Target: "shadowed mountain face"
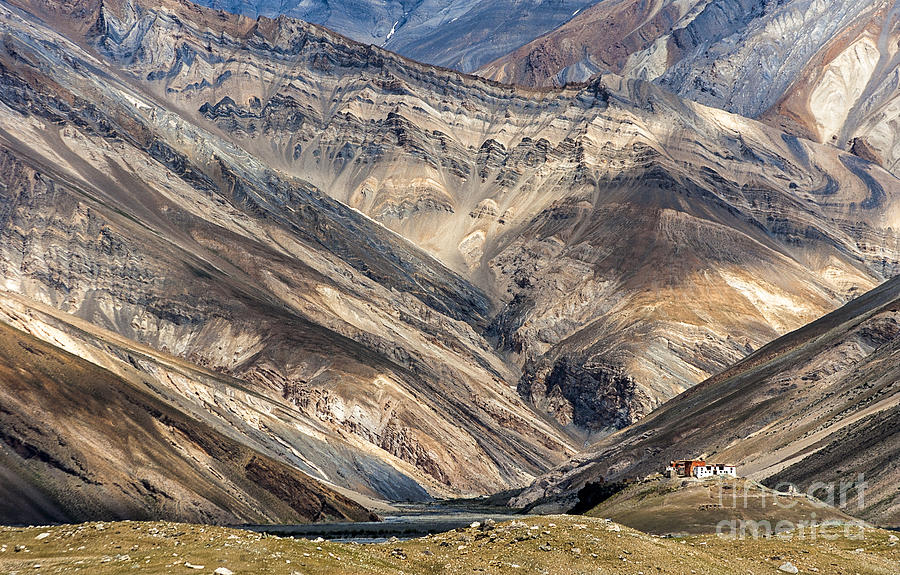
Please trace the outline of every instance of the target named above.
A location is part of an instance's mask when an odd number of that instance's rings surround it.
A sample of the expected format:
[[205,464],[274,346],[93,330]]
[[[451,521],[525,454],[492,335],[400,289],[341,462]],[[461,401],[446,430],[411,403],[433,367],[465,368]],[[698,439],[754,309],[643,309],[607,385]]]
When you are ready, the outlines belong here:
[[13,328],[0,323],[0,442],[4,443],[0,455],[0,515],[5,523],[23,523],[129,519],[162,519],[210,523],[304,522],[323,520],[368,520],[372,516],[362,507],[292,467],[267,456],[171,406],[148,386],[135,384]]
[[[321,479],[359,492],[394,499],[480,493],[522,484],[564,460],[585,437],[618,429],[779,335],[805,324],[894,273],[898,264],[897,180],[877,165],[834,148],[790,137],[770,126],[685,101],[645,82],[606,76],[586,85],[544,91],[515,88],[412,62],[290,18],[250,20],[176,1],[69,3],[19,0],[0,4],[3,44],[0,56],[1,264],[6,290],[45,305],[52,320],[17,311],[9,321],[43,338],[60,333],[76,353],[118,370],[136,347],[194,364],[186,380],[161,378],[159,385],[192,409],[215,412],[217,430],[233,426],[262,449]],[[158,375],[157,358],[132,368]],[[61,311],[89,323],[78,327],[56,315]]]
[[686,98],[753,118],[760,118],[795,135],[838,146],[880,164],[896,174],[898,168],[897,123],[899,106],[896,88],[897,73],[898,8],[892,0],[813,2],[806,0],[771,2],[759,0],[720,0],[693,2],[623,0],[599,2],[552,32],[480,69],[479,74],[493,79],[538,86],[585,80],[603,70],[650,80]]
[[826,484],[815,495],[827,499],[832,485],[835,499],[846,512],[882,525],[900,525],[900,500],[897,493],[900,471],[900,279],[893,279],[823,318],[769,344],[727,370],[671,400],[637,424],[594,445],[587,452],[535,482],[516,502],[551,508],[570,508],[577,500],[577,493],[587,482],[641,476],[660,470],[672,459],[696,457],[738,463],[738,473],[776,488],[790,482],[805,492],[819,482]]
[[199,4],[253,17],[261,16],[276,17],[282,14],[324,26],[360,42],[377,45],[416,60],[469,72],[523,45],[560,25],[597,0],[391,0],[386,2],[369,0],[288,0],[200,0]]

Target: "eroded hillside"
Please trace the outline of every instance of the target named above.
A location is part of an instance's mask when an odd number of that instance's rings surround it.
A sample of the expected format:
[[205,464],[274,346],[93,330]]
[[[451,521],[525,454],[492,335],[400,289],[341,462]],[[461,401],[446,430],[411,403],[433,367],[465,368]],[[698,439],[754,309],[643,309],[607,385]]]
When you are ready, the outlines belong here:
[[607,438],[538,481],[522,494],[516,503],[568,508],[577,501],[577,491],[588,482],[640,476],[660,470],[673,459],[698,457],[738,464],[738,474],[784,489],[790,483],[803,493],[818,484],[822,486],[816,496],[828,499],[830,493],[846,512],[882,525],[900,525],[900,504],[896,495],[900,468],[900,279],[893,279],[827,316],[769,344],[736,365],[675,398],[633,427]]
[[103,13],[90,41],[144,89],[273,168],[301,178],[404,236],[480,287],[494,302],[488,334],[523,375],[518,391],[574,433],[603,431],[630,423],[667,398],[714,373],[778,335],[805,324],[895,272],[897,259],[895,178],[864,159],[789,136],[753,121],[683,101],[646,83],[606,76],[588,85],[548,91],[517,89],[414,63],[287,18],[222,23],[222,39],[202,31],[206,23],[176,4]]
[[0,453],[0,516],[6,524],[23,524],[93,520],[178,518],[183,521],[214,523],[302,522],[328,520],[368,520],[374,517],[364,508],[296,469],[247,446],[242,439],[236,439],[177,409],[140,382],[132,382],[8,326],[0,323],[0,437],[5,447]]
[[[3,176],[0,262],[6,290],[75,317],[124,340],[114,354],[117,363],[137,344],[239,382],[261,398],[266,418],[244,405],[214,425],[235,425],[313,476],[369,495],[401,499],[437,494],[473,494],[524,484],[568,457],[586,437],[616,430],[776,337],[811,321],[897,272],[897,179],[865,158],[785,134],[764,124],[683,100],[646,82],[607,75],[587,84],[552,90],[526,90],[415,63],[287,17],[252,20],[173,0],[70,2],[18,0],[1,4],[0,167]],[[197,408],[216,409],[225,397],[192,383],[175,391]],[[75,347],[95,356],[97,336],[78,336]]]
[[483,67],[478,73],[492,79],[538,86],[583,81],[599,73],[608,71],[649,80],[685,98],[749,117],[759,118],[792,134],[850,150],[897,173],[898,93],[898,5],[890,0],[816,2],[805,0],[770,2],[759,0],[716,0],[709,2],[640,1],[598,2],[552,32]]
[[[373,495],[392,499],[421,498],[430,493],[480,493],[519,483],[572,451],[567,437],[540,421],[509,385],[517,377],[479,333],[489,320],[490,302],[476,287],[395,234],[317,191],[312,185],[275,170],[222,137],[215,136],[141,92],[100,59],[16,8],[4,6],[2,72],[2,245],[0,249],[5,289],[44,303],[137,342],[235,378],[266,396],[270,409],[287,413],[274,431],[248,411],[242,417],[305,457],[317,477]],[[97,11],[67,23],[89,29],[99,21]],[[70,8],[54,3],[44,17],[54,19]]]

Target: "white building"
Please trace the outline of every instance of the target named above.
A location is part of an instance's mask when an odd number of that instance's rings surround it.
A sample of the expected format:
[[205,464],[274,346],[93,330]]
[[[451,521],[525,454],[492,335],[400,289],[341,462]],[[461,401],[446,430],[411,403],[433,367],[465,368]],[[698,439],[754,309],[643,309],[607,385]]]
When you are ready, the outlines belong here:
[[724,464],[709,464],[705,465],[692,467],[692,472],[693,476],[700,479],[715,476],[737,477],[736,466]]

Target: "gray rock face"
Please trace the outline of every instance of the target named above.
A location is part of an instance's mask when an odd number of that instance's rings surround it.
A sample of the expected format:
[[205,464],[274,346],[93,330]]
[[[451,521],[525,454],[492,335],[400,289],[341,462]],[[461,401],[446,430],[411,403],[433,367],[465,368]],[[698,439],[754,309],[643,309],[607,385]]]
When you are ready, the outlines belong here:
[[322,0],[284,1],[262,0],[201,0],[199,4],[253,17],[260,15],[274,17],[283,14],[321,25],[361,42],[378,45],[415,60],[470,72],[555,28],[591,4],[594,0],[529,0],[524,2],[508,0],[392,0],[387,2],[366,0],[344,0],[327,2]]
[[[680,60],[658,79],[659,83],[684,96],[709,105],[715,105],[746,116],[755,117],[773,105],[813,55],[865,9],[866,2],[825,3],[795,2],[779,4],[756,0],[722,0],[708,4],[683,28],[673,31],[671,45],[681,53]],[[778,34],[770,29],[775,22],[779,23]],[[714,67],[719,73],[711,74]]]
[[[671,44],[683,53],[678,62],[657,79],[659,83],[681,95],[705,104],[720,107],[745,116],[758,117],[778,102],[809,67],[817,64],[814,60],[827,48],[842,40],[842,35],[870,21],[874,23],[878,11],[886,6],[886,2],[816,2],[807,0],[782,3],[723,1],[706,5],[703,11],[684,28],[673,32]],[[708,31],[726,31],[710,36]]]
[[369,0],[350,0],[335,2],[323,0],[203,0],[197,4],[255,18],[262,16],[273,18],[283,14],[310,22],[321,24],[361,42],[381,45],[391,32],[394,23],[403,20],[404,16],[420,2],[405,0],[392,0],[381,2]]
[[519,393],[530,400],[536,407],[552,415],[558,422],[575,430],[587,430],[591,433],[624,428],[646,415],[643,410],[652,403],[645,391],[637,386],[635,380],[619,365],[577,365],[572,358],[564,357],[553,364],[543,363],[535,370],[550,369],[549,373],[526,373],[518,385]]

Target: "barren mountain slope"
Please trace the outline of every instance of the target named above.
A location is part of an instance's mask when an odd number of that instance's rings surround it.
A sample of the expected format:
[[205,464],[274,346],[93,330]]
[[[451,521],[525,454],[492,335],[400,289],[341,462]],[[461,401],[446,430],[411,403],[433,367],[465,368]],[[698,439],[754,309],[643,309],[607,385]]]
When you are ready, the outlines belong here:
[[[116,127],[172,171],[142,170],[139,178],[167,197],[153,214],[172,233],[224,273],[186,271],[171,283],[190,295],[221,293],[196,315],[182,313],[183,304],[167,303],[190,320],[156,329],[160,306],[133,305],[114,313],[120,294],[101,307],[82,295],[65,298],[54,277],[31,264],[11,286],[144,342],[283,392],[303,409],[410,462],[438,482],[469,491],[519,482],[565,455],[569,440],[525,410],[513,389],[576,436],[615,430],[780,334],[806,323],[896,271],[898,258],[896,178],[861,158],[789,136],[753,121],[684,101],[647,83],[606,76],[588,85],[546,91],[518,89],[415,63],[288,18],[253,21],[167,0],[79,5],[72,17],[60,3],[27,5],[97,55],[67,45],[65,51],[47,48],[64,42],[44,27],[28,28],[9,16],[11,62],[47,73],[40,85],[57,85],[116,111]],[[107,139],[75,139],[62,131],[64,147],[11,111],[8,122],[33,139],[40,154],[55,153],[98,161]],[[284,308],[350,339],[324,349],[303,342],[312,328],[280,328]],[[303,180],[403,235],[479,286],[481,292],[378,225],[315,192]],[[165,186],[176,175],[205,200],[187,217]],[[258,305],[233,311],[237,278],[241,288],[275,303],[274,316]],[[128,289],[160,299],[171,290],[140,285]],[[194,218],[215,222],[214,232],[188,231]],[[163,251],[162,269],[182,269]],[[133,318],[146,312],[150,321],[132,328]],[[465,458],[485,453],[485,468]],[[69,52],[81,55],[76,67],[66,64]],[[21,209],[18,217],[34,219],[37,210]],[[230,327],[236,316],[248,336]],[[156,147],[145,131],[170,147]]]
[[275,460],[282,462],[365,502],[372,496],[397,500],[428,498],[428,492],[419,482],[438,494],[442,492],[441,486],[410,464],[385,452],[365,439],[352,434],[335,433],[333,422],[285,404],[282,391],[272,386],[262,387],[207,369],[133,341],[51,307],[9,292],[0,292],[0,321],[93,363],[170,404],[183,413]]
[[42,523],[67,521],[164,518],[203,523],[286,522],[325,520],[370,520],[368,511],[294,468],[274,460],[182,412],[143,388],[0,322],[0,441],[0,515],[4,523]]
[[386,2],[370,0],[292,0],[284,1],[264,0],[199,0],[199,4],[253,17],[262,16],[275,17],[282,14],[321,25],[364,43],[378,45],[416,60],[470,72],[555,28],[597,0],[391,0]]
[[897,88],[900,30],[898,5],[891,0],[817,2],[809,0],[767,2],[760,0],[719,0],[696,2],[614,0],[597,3],[551,33],[480,69],[479,74],[494,79],[538,86],[584,80],[604,70],[650,80],[689,99],[747,116],[760,118],[795,135],[850,149],[896,173],[898,166],[898,127],[900,93]]
[[549,91],[517,89],[410,62],[376,48],[360,46],[325,30],[285,18],[255,22],[215,16],[174,1],[101,12],[87,39],[143,89],[267,165],[303,179],[405,236],[481,287],[499,308],[487,332],[525,373],[518,391],[576,434],[624,426],[669,397],[712,374],[780,334],[805,324],[897,270],[897,179],[862,158],[791,137],[753,121],[686,102],[646,83],[606,76],[590,84]]
[[[827,485],[834,485],[835,498],[845,511],[882,525],[900,525],[900,343],[900,279],[893,279],[823,318],[772,342],[732,367],[670,401],[637,424],[604,439],[568,463],[537,481],[518,498],[517,504],[537,504],[549,508],[569,508],[577,501],[577,491],[589,481],[638,476],[660,470],[672,459],[699,457],[738,464],[738,473],[776,487],[788,481],[805,491],[818,481],[827,484],[816,495],[828,497]],[[840,501],[841,485],[846,485],[846,500]]]
[[[0,20],[4,33],[0,67],[0,236],[0,261],[5,287],[142,343],[241,380],[294,423],[265,431],[300,452],[303,445],[328,444],[308,457],[323,479],[373,495],[398,499],[426,497],[425,493],[482,493],[521,483],[571,453],[570,440],[535,416],[510,385],[517,377],[478,332],[487,324],[491,303],[476,288],[397,235],[317,191],[312,185],[271,169],[251,155],[135,89],[104,62],[19,9],[0,4]],[[32,7],[58,29],[89,30],[98,24],[98,5],[46,3]],[[187,15],[209,18],[207,24],[252,26],[252,22],[180,5]],[[263,429],[270,419],[246,421]],[[347,465],[321,464],[331,456]]]
[[779,2],[748,0],[674,1],[604,0],[586,9],[556,30],[485,66],[479,73],[486,77],[529,85],[551,85],[585,80],[603,70],[656,81],[692,99],[755,117],[772,105],[801,75],[805,67],[828,51],[828,45],[849,44],[868,28],[875,30],[892,26],[895,16],[888,13],[893,0],[833,1],[790,0]]

